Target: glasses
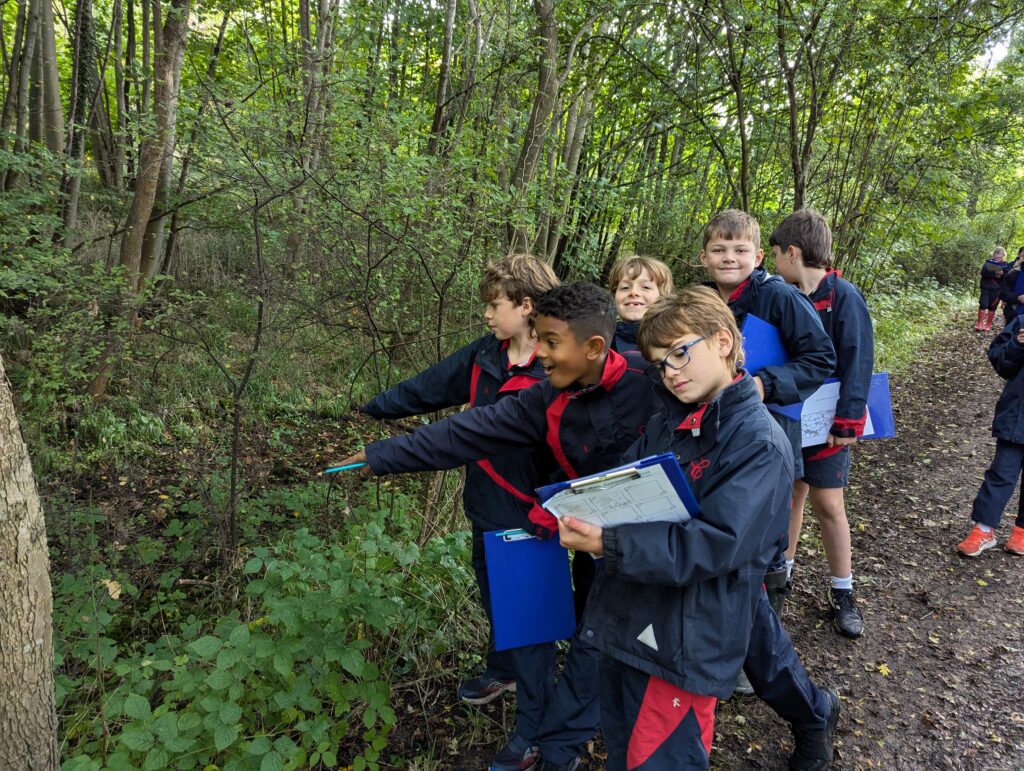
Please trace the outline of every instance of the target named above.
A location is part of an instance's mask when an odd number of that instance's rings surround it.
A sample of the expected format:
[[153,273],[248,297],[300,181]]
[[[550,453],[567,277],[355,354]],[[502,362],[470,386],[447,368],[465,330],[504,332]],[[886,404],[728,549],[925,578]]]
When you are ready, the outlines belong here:
[[690,357],[689,350],[698,343],[704,340],[705,336],[701,336],[672,350],[668,354],[662,361],[655,364],[654,369],[660,376],[664,377],[667,369],[678,370],[685,368],[690,361]]

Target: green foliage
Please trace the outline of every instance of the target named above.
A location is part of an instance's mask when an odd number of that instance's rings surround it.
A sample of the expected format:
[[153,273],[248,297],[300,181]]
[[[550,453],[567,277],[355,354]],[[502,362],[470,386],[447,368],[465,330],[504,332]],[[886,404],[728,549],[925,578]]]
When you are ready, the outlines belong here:
[[[431,542],[423,552],[409,542],[408,533],[389,534],[384,514],[361,508],[348,513],[341,537],[328,542],[301,528],[268,546],[253,548],[241,569],[242,612],[230,611],[212,622],[177,614],[185,601],[173,571],[157,580],[164,590],[148,600],[157,604],[164,634],[145,641],[124,636],[131,615],[148,616],[143,596],[123,574],[96,560],[81,572],[63,575],[55,590],[57,632],[58,696],[69,768],[196,768],[214,764],[223,769],[334,767],[377,768],[397,717],[390,703],[390,682],[422,656],[436,657],[448,645],[441,593],[464,599],[469,584],[467,540],[463,534]],[[181,520],[174,519],[165,532],[183,537]]]
[[898,371],[918,364],[916,357],[922,343],[944,330],[959,313],[970,310],[976,303],[976,295],[944,289],[933,283],[907,287],[897,293],[875,293],[867,299],[874,326],[875,344],[875,371]]

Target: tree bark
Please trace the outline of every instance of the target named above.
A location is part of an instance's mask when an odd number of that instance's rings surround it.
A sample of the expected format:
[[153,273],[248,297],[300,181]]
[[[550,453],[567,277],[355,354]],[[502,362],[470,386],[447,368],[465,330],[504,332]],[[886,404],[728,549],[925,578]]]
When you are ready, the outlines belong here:
[[[535,175],[537,166],[549,128],[551,116],[557,100],[559,83],[556,70],[558,57],[558,33],[554,10],[555,0],[534,0],[534,8],[537,21],[537,35],[541,44],[541,52],[538,65],[538,88],[534,100],[520,153],[509,184],[514,195],[522,197]],[[530,241],[529,237],[518,221],[518,217],[514,213],[507,226],[510,251],[524,251]]]
[[52,603],[45,524],[28,454],[18,425],[10,387],[0,358],[0,606],[3,610],[3,621],[0,625],[0,769],[58,769],[57,721],[53,678]]
[[142,290],[143,278],[140,271],[146,228],[153,210],[165,158],[174,146],[181,62],[188,33],[188,19],[192,0],[172,0],[160,38],[162,43],[154,60],[155,85],[153,89],[154,119],[154,132],[143,140],[139,154],[139,163],[135,183],[135,191],[126,224],[126,233],[122,241],[120,252],[120,264],[127,269],[127,278],[130,291],[137,293]]

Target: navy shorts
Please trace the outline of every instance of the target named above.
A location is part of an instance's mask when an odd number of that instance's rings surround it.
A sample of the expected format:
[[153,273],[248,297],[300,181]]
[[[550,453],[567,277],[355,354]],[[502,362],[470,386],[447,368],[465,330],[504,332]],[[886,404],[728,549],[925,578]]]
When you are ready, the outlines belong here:
[[844,446],[836,452],[832,452],[821,457],[816,457],[833,449],[823,445],[805,448],[803,452],[804,462],[804,473],[802,481],[810,486],[820,488],[844,488],[848,486],[851,463],[850,445]]
[[980,291],[979,304],[979,309],[986,310],[995,310],[999,302],[999,288],[987,288],[983,287]]

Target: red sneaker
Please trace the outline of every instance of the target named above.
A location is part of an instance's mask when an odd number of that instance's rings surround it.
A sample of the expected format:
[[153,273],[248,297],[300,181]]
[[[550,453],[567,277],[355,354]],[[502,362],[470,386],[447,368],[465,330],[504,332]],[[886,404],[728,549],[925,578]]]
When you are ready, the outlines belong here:
[[1004,546],[1005,551],[1017,555],[1024,556],[1024,528],[1016,526],[1014,526],[1010,537]]
[[980,527],[975,526],[971,531],[965,540],[958,544],[957,550],[962,556],[971,557],[977,557],[984,551],[993,547],[996,545],[996,539],[993,532],[986,533]]

